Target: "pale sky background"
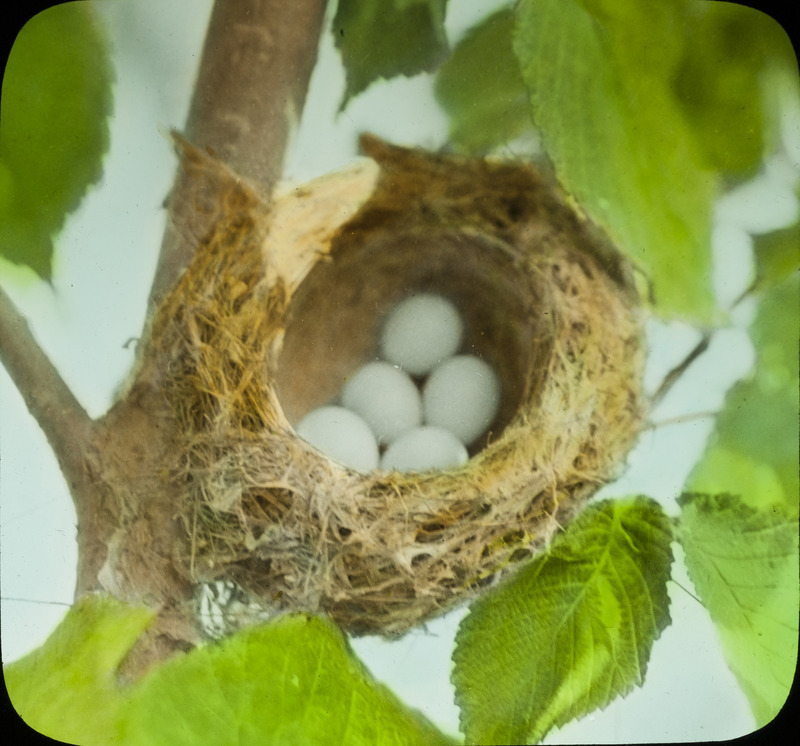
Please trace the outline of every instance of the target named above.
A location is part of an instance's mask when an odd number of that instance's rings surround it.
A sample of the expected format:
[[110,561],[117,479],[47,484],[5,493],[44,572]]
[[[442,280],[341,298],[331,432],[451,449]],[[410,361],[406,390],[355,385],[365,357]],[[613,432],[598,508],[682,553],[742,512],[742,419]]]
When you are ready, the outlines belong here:
[[[59,239],[52,289],[17,269],[2,284],[29,319],[40,342],[91,416],[105,412],[133,359],[124,343],[139,334],[164,222],[161,205],[173,178],[175,159],[163,132],[182,127],[211,0],[117,0],[101,6],[116,52],[115,118],[104,180],[89,196]],[[2,558],[2,660],[13,661],[42,642],[64,614],[72,598],[75,576],[74,511],[48,444],[0,366],[0,531]],[[676,583],[670,583],[672,624],[654,645],[645,685],[605,709],[550,735],[544,743],[616,743],[724,739],[747,733],[755,726],[746,700],[724,662],[712,624],[704,608]],[[435,103],[428,75],[374,87],[335,118],[345,79],[329,34],[325,34],[303,121],[287,160],[286,177],[299,182],[343,166],[355,158],[357,134],[368,130],[394,142],[438,148],[446,141],[446,121]],[[601,491],[604,497],[649,494],[676,515],[676,499],[712,428],[711,418],[693,416],[719,409],[728,386],[749,372],[753,352],[744,329],[754,310],[745,303],[735,312],[732,327],[716,334],[711,347],[652,414],[653,422],[670,422],[645,432],[631,456],[625,477]],[[752,269],[749,233],[770,230],[795,219],[798,205],[791,191],[800,163],[800,115],[794,111],[785,128],[790,157],[773,160],[753,184],[720,202],[714,252],[725,254],[726,274],[715,274],[714,285],[724,307],[749,284]],[[449,680],[453,637],[463,613],[461,609],[394,643],[367,637],[354,642],[355,650],[377,677],[448,732],[457,732],[458,717]],[[651,353],[646,382],[650,392],[696,343],[700,333],[681,324],[652,324],[649,329]],[[451,1],[448,28],[451,41],[503,2]],[[675,579],[691,590],[676,546]]]

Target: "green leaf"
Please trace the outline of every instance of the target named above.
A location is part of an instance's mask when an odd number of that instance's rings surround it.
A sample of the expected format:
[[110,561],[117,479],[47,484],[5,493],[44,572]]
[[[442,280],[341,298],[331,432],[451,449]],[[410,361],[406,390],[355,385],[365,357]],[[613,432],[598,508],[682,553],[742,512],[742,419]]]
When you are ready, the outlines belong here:
[[79,600],[70,610],[63,621],[42,646],[18,661],[3,666],[10,700],[21,717],[33,728],[54,739],[79,744],[111,744],[119,742],[113,734],[125,700],[115,675],[117,668],[135,641],[152,621],[152,613],[144,609],[130,607],[108,597],[90,596]]
[[751,332],[757,358],[753,377],[737,384],[727,396],[711,444],[686,484],[693,493],[682,498],[681,540],[686,551],[689,573],[718,628],[729,665],[738,678],[759,723],[766,723],[778,712],[787,696],[797,661],[798,567],[798,524],[800,484],[798,473],[800,386],[797,361],[800,354],[800,275],[796,272],[764,293]]
[[757,168],[763,156],[765,141],[762,85],[765,70],[774,65],[796,69],[796,61],[790,39],[777,22],[766,14],[743,6],[725,2],[692,2],[687,5],[686,52],[675,77],[675,91],[703,150],[708,167],[728,172],[745,174]]
[[417,712],[406,709],[388,689],[375,683],[351,652],[340,629],[323,618],[290,614],[162,665],[145,680],[123,723],[123,743],[134,745],[191,744],[282,744],[323,746],[327,744],[379,745],[400,744],[452,744]]
[[738,495],[748,504],[757,507],[780,506],[797,516],[800,481],[798,474],[798,452],[800,448],[797,414],[800,409],[800,381],[797,362],[800,355],[800,274],[796,273],[777,286],[773,286],[763,296],[751,332],[757,355],[755,370],[751,378],[738,383],[728,394],[709,448],[687,482],[687,489],[694,492],[720,493],[727,492]]
[[448,116],[450,124],[449,137],[456,146],[469,153],[483,153],[516,137],[532,127],[528,96],[512,46],[512,35],[514,16],[511,9],[504,9],[494,14],[468,32],[438,71],[435,83],[435,95]]
[[798,534],[796,517],[781,508],[755,510],[737,498],[727,495],[686,494],[679,499],[682,510],[678,534],[686,553],[687,569],[699,596],[708,609],[718,628],[727,660],[749,700],[758,723],[766,724],[778,713],[787,698],[797,666],[798,614],[800,599],[798,584]]
[[112,71],[106,41],[95,19],[91,4],[72,2],[53,7],[37,15],[24,26],[12,48],[3,80],[0,125],[0,253],[13,262],[30,266],[43,278],[50,278],[54,235],[63,226],[66,216],[78,206],[89,185],[97,181],[102,173],[101,159],[109,144],[107,118],[111,110]]
[[153,618],[153,613],[97,595],[79,600],[43,647],[3,669],[13,705],[29,725],[52,738],[82,744],[102,744],[195,746],[229,744],[260,746],[264,743],[383,745],[452,743],[420,714],[405,707],[387,688],[376,683],[351,651],[341,631],[332,622],[305,615],[287,615],[214,644],[195,649],[160,665],[135,684],[124,685],[117,677],[118,666]]
[[686,41],[683,23],[686,4],[683,0],[664,0],[654,3],[642,0],[521,0],[517,7],[517,24],[514,45],[530,95],[533,117],[562,184],[651,278],[658,310],[666,316],[708,317],[712,307],[710,284],[710,231],[712,202],[716,192],[716,174],[699,169],[703,156],[673,90],[673,81],[683,58]]
[[776,40],[773,52],[761,73],[762,105],[762,113],[765,131],[765,150],[770,153],[780,151],[786,145],[787,124],[795,114],[800,103],[800,74],[797,52],[787,34],[781,29],[776,31],[776,36],[781,37]]
[[620,501],[607,501],[588,507],[546,551],[496,589],[475,602],[457,633],[453,677],[463,730],[469,743],[518,743],[539,741],[552,729],[603,706],[643,682],[652,644],[669,622],[667,584],[672,559],[670,522],[659,506],[647,497]]
[[341,108],[345,107],[349,100],[360,93],[376,80],[382,78],[388,79],[400,75],[410,76],[433,70],[447,54],[447,43],[444,27],[447,0],[340,0],[333,23],[333,33],[346,70],[346,89]]
[[753,237],[756,271],[758,285],[762,288],[767,288],[774,284],[779,283],[793,275],[800,273],[800,221],[790,226]]

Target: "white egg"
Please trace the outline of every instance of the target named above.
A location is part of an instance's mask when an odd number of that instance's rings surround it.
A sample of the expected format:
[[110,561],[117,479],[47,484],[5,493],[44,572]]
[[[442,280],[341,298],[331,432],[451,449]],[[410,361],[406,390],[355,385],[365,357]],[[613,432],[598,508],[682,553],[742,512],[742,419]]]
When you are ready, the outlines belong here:
[[391,311],[383,327],[381,339],[381,349],[383,357],[413,375],[426,374],[440,361],[452,356],[460,346],[464,329],[461,317],[454,305],[446,299],[436,294],[425,293],[406,298]]
[[453,468],[464,464],[468,459],[467,448],[450,432],[442,428],[430,426],[422,426],[408,431],[395,440],[387,449],[381,460],[381,468],[387,470],[412,471],[422,471]]
[[419,390],[408,375],[387,362],[375,361],[365,365],[346,381],[341,396],[342,405],[353,411],[365,420],[381,443],[389,443],[402,433],[422,423],[422,405]]
[[298,435],[334,460],[361,472],[369,471],[376,468],[379,462],[379,453],[376,438],[366,422],[354,412],[339,406],[324,406],[314,410],[304,417],[295,429]]
[[423,411],[426,424],[435,425],[449,430],[464,443],[469,444],[486,431],[498,412],[500,401],[500,381],[491,366],[477,357],[466,355],[459,355],[446,360],[433,371],[426,382],[423,391]]

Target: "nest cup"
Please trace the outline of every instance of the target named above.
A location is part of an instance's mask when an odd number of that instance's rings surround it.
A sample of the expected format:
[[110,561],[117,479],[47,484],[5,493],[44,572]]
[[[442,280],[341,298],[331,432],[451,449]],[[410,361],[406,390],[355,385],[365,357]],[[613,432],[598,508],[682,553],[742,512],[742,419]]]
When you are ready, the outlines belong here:
[[345,381],[367,361],[379,357],[378,341],[386,316],[404,297],[428,291],[444,296],[454,303],[464,319],[466,336],[462,349],[491,363],[502,381],[503,407],[487,434],[471,447],[472,454],[479,451],[505,427],[538,382],[534,372],[548,353],[552,342],[547,321],[539,312],[539,303],[545,292],[537,275],[520,276],[515,260],[500,243],[486,236],[452,229],[380,230],[360,244],[343,241],[333,248],[329,261],[318,263],[299,287],[288,308],[286,332],[276,374],[277,394],[284,412],[293,424],[310,411],[334,399]]
[[[548,178],[524,165],[434,156],[365,138],[362,145],[372,160],[289,193],[266,207],[240,182],[191,146],[183,145],[185,168],[217,173],[221,187],[217,221],[180,282],[159,311],[153,325],[152,347],[171,364],[167,393],[185,441],[170,468],[184,495],[185,544],[175,564],[179,572],[197,583],[220,579],[235,581],[258,619],[288,608],[327,612],[351,633],[400,634],[476,593],[539,551],[600,486],[615,476],[639,429],[643,407],[640,386],[643,361],[639,304],[628,266],[603,235],[572,207]],[[502,382],[502,406],[487,434],[471,446],[470,461],[455,470],[420,473],[355,472],[331,460],[298,437],[292,428],[307,412],[333,399],[348,376],[378,354],[379,331],[388,312],[408,294],[432,291],[453,300],[465,320],[466,336],[462,349],[493,364]]]

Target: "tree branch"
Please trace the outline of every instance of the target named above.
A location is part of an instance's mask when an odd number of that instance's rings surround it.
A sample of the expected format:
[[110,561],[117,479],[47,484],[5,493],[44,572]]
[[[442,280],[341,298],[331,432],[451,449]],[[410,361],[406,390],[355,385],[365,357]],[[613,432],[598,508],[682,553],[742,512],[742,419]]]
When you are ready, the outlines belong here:
[[[311,74],[315,65],[326,0],[216,0],[212,12],[187,123],[186,136],[194,144],[205,149],[241,176],[258,186],[267,198],[280,176],[289,136],[301,115]],[[201,208],[215,197],[207,184],[193,185],[181,170],[170,198],[170,216],[150,297],[151,308],[158,302],[188,264],[198,240],[207,230],[208,212]]]
[[650,400],[650,405],[651,409],[661,402],[680,378],[693,363],[698,358],[706,351],[711,341],[712,333],[705,332],[698,343],[689,353],[683,361],[669,371]]
[[93,422],[65,383],[56,369],[42,350],[33,336],[26,320],[19,312],[5,292],[0,287],[0,359],[20,392],[29,411],[41,427],[57,458],[62,471],[74,495],[74,488],[84,481],[84,451],[92,436]]

